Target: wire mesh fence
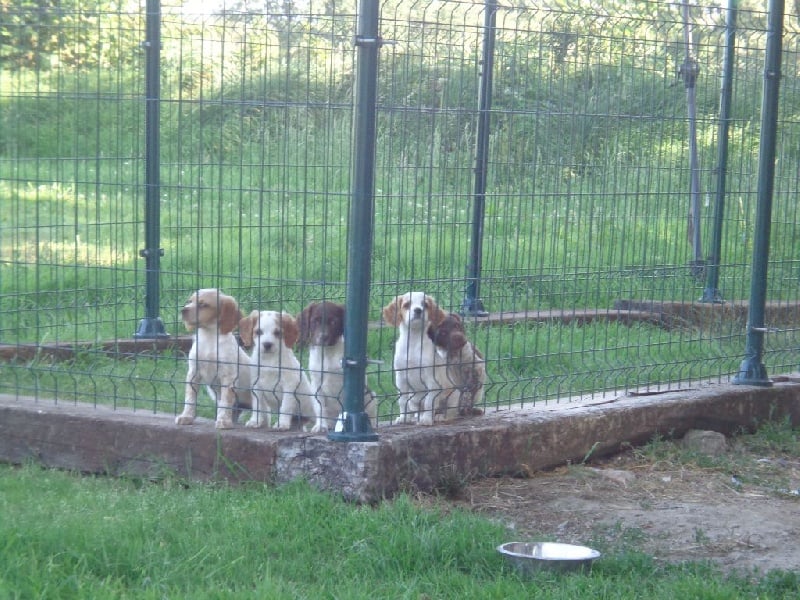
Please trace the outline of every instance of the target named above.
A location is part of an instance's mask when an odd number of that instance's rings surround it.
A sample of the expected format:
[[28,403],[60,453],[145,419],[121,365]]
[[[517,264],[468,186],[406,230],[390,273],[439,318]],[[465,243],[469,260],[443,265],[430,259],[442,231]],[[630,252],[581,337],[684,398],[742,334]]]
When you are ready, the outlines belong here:
[[[425,291],[446,311],[462,312],[475,279],[486,317],[464,316],[466,331],[486,359],[485,410],[621,390],[680,388],[697,381],[729,381],[743,359],[753,247],[767,22],[763,8],[741,2],[736,24],[719,261],[710,250],[719,183],[720,99],[728,11],[718,3],[586,2],[515,3],[387,0],[381,3],[371,268],[368,382],[385,424],[399,416],[392,360],[397,331],[381,323],[381,309],[405,291]],[[243,2],[229,7],[164,2],[160,7],[159,186],[160,256],[158,310],[167,338],[129,342],[145,314],[147,225],[146,6],[135,3],[85,4],[77,0],[33,10],[41,1],[2,7],[0,181],[1,391],[46,401],[102,403],[177,414],[183,402],[188,340],[179,312],[189,294],[200,288],[218,288],[237,298],[241,310],[280,310],[296,315],[312,301],[345,301],[353,163],[353,124],[356,2]],[[770,249],[765,363],[772,374],[797,368],[800,260],[797,206],[800,96],[798,15],[785,15]],[[718,265],[717,302],[703,301],[710,261]],[[691,119],[682,67],[692,60],[695,115]],[[487,127],[483,161],[476,155],[482,123]],[[302,364],[308,365],[308,349],[296,349]]]

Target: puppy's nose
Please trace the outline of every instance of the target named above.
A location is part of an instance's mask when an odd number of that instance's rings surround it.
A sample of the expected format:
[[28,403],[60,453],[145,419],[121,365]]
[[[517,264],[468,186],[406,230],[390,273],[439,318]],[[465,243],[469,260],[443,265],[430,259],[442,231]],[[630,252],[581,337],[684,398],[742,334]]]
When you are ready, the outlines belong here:
[[423,309],[420,307],[415,307],[413,310],[415,316],[418,317],[422,315]]
[[262,346],[264,351],[266,352],[270,352],[271,351],[273,347],[273,343],[271,342],[263,342]]

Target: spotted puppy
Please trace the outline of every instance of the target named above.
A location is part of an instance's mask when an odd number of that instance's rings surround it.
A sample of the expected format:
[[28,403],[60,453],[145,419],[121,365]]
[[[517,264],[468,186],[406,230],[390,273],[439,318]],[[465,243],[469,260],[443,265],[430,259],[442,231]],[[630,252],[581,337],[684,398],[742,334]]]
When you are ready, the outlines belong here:
[[240,346],[232,332],[238,324],[241,316],[236,299],[213,288],[205,288],[192,294],[181,311],[181,317],[187,330],[194,332],[193,343],[188,356],[188,370],[186,378],[184,407],[182,413],[175,418],[178,425],[188,425],[195,421],[199,386],[204,385],[217,406],[216,425],[218,429],[232,428],[240,408],[251,408],[251,387],[249,357]]
[[417,422],[424,425],[432,425],[434,421],[434,408],[439,404],[438,400],[448,389],[445,361],[437,354],[434,343],[427,334],[427,330],[430,325],[438,325],[446,316],[433,297],[419,291],[415,291],[399,295],[382,310],[384,322],[398,328],[398,337],[395,344],[393,365],[395,373],[395,382],[399,393],[398,400],[400,416],[395,421],[401,423]]
[[434,344],[438,355],[446,360],[448,383],[452,388],[439,404],[436,412],[444,412],[445,421],[459,416],[468,416],[484,414],[482,410],[476,407],[482,403],[486,374],[484,355],[467,338],[461,318],[455,314],[449,314],[439,323],[428,327],[428,336]]
[[[312,389],[316,397],[317,421],[312,431],[316,432],[321,431],[332,430],[343,409],[343,399],[344,375],[342,362],[344,357],[344,334],[345,306],[334,302],[324,301],[309,303],[298,316],[299,332],[299,344],[309,347],[308,371]],[[364,409],[368,415],[373,427],[377,427],[377,401],[365,382]]]
[[293,316],[285,312],[254,310],[239,322],[239,332],[245,347],[254,346],[250,360],[252,372],[251,377],[253,388],[253,409],[251,417],[245,425],[249,427],[260,427],[265,423],[271,427],[273,414],[278,412],[277,429],[289,430],[294,420],[299,419],[301,424],[315,417],[314,396],[307,378],[293,350],[299,334],[297,323]]

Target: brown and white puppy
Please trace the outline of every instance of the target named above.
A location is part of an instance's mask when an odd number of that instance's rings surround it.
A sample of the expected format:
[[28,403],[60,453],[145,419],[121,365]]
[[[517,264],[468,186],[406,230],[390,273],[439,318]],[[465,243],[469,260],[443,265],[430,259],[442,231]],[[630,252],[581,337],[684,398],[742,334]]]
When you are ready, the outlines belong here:
[[204,385],[217,406],[216,427],[220,429],[232,428],[239,408],[249,408],[251,404],[251,387],[249,358],[232,332],[238,325],[241,316],[236,299],[213,288],[204,288],[192,294],[181,311],[181,317],[187,330],[194,332],[194,340],[188,356],[188,370],[186,378],[184,407],[182,413],[176,417],[176,425],[187,425],[194,422],[196,415],[197,398],[200,385]]
[[251,417],[245,425],[249,427],[260,427],[265,423],[271,427],[273,414],[278,412],[277,429],[289,430],[296,417],[301,423],[316,416],[314,396],[307,378],[293,350],[299,334],[297,323],[293,316],[285,312],[254,310],[239,322],[239,332],[245,346],[254,346],[250,359],[253,396],[253,408]]
[[[309,303],[298,316],[299,332],[299,345],[309,346],[309,356],[308,371],[312,390],[316,396],[317,420],[312,432],[334,430],[335,423],[343,411],[343,400],[344,374],[343,370],[345,306],[334,302],[324,301]],[[377,427],[377,402],[374,395],[367,386],[365,380],[364,409],[369,417],[373,427]]]
[[437,353],[433,342],[427,334],[427,330],[430,325],[438,325],[446,316],[434,299],[423,292],[416,291],[398,295],[393,301],[383,308],[382,314],[385,322],[398,328],[399,335],[395,345],[393,365],[395,373],[395,381],[399,394],[398,400],[400,416],[395,421],[399,423],[418,422],[425,425],[432,425],[434,421],[434,409],[438,404],[437,400],[447,389],[446,363]]
[[446,360],[448,383],[453,389],[439,405],[436,411],[443,411],[447,420],[460,416],[470,416],[483,414],[482,410],[475,406],[482,404],[486,373],[485,360],[480,351],[467,338],[461,318],[456,314],[448,314],[439,324],[429,326],[428,335],[436,347],[437,354]]

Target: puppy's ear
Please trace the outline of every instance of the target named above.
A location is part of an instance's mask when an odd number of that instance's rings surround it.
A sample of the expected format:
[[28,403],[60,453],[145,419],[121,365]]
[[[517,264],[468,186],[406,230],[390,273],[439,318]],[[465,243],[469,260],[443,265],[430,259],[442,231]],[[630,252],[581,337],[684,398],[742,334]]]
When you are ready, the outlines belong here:
[[447,315],[438,305],[435,300],[432,296],[427,296],[430,302],[429,315],[429,319],[433,325],[438,325],[444,320]]
[[400,304],[402,300],[402,296],[397,296],[393,301],[383,308],[382,314],[385,322],[393,326],[397,326],[399,322],[400,308]]
[[253,333],[259,318],[259,313],[257,310],[253,310],[248,316],[240,319],[238,324],[240,337],[244,346],[249,348],[253,345],[254,339]]
[[293,348],[297,342],[299,335],[299,329],[297,321],[289,314],[284,312],[281,316],[281,320],[282,338],[285,345],[289,348]]
[[428,326],[427,331],[427,335],[430,340],[436,345],[437,330],[435,326],[431,324],[431,325]]
[[237,326],[242,316],[237,303],[234,298],[226,295],[220,294],[219,299],[218,327],[221,333],[225,334],[233,331]]
[[329,305],[329,309],[334,317],[338,317],[338,324],[339,326],[336,331],[332,332],[334,335],[339,336],[344,334],[345,327],[346,313],[346,309],[345,305],[336,303],[332,303]]
[[459,351],[466,345],[468,341],[464,333],[457,330],[455,330],[450,332],[452,333],[448,336],[447,347],[448,352],[455,352]]
[[298,334],[298,343],[302,346],[309,344],[311,333],[311,316],[316,303],[311,303],[304,308],[298,315],[297,320],[299,333]]

